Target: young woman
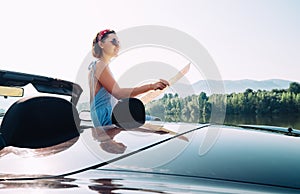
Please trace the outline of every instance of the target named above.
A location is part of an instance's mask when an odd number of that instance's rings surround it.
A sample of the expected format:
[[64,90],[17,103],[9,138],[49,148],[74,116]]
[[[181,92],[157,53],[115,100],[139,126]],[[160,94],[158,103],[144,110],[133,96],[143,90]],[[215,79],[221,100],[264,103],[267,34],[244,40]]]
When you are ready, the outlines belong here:
[[119,40],[114,30],[105,29],[107,30],[100,31],[96,36],[93,41],[92,53],[94,57],[98,58],[98,60],[91,63],[89,67],[90,104],[92,121],[95,127],[100,126],[111,125],[112,103],[112,98],[120,99],[124,98],[133,97],[151,90],[162,90],[170,84],[165,80],[161,79],[155,83],[143,85],[138,87],[130,88],[120,88],[118,84],[114,78],[111,72],[109,67],[109,63],[112,58],[117,56],[120,48]]

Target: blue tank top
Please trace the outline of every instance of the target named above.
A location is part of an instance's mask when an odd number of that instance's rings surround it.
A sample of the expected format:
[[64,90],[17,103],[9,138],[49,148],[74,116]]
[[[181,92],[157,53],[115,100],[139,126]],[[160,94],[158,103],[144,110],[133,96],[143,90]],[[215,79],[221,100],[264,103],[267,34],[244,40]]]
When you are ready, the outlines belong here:
[[[111,94],[103,87],[100,88],[100,89],[94,97],[90,105],[91,118],[95,127],[109,125],[113,124],[112,123],[111,118],[113,103],[114,105],[114,100]],[[96,79],[94,73],[96,69],[96,61],[95,61],[90,64],[89,69],[91,73],[90,79]],[[92,86],[91,84],[92,89],[95,89],[94,84],[93,86],[94,80],[91,80]],[[96,93],[93,90],[92,94]]]

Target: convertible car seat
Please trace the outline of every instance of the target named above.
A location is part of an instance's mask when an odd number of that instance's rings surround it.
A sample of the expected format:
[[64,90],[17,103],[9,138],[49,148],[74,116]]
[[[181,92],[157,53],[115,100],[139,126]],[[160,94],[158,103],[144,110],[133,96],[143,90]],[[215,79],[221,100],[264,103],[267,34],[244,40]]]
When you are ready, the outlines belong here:
[[126,98],[119,100],[117,104],[114,107],[112,113],[112,123],[119,127],[126,129],[130,129],[135,128],[142,126],[145,122],[145,108],[143,103],[139,99],[135,98]]
[[31,148],[39,148],[46,147],[58,144],[79,136],[78,128],[80,123],[78,112],[72,103],[62,98],[46,96],[36,96],[38,97],[25,98],[21,99],[13,104],[7,111],[3,119],[0,130],[2,138],[6,146],[11,146]]

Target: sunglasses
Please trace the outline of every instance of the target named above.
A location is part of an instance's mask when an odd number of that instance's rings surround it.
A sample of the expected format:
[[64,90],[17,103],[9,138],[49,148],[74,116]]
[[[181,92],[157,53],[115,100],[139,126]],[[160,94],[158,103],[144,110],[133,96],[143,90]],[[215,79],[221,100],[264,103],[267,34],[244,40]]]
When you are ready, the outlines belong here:
[[120,46],[120,43],[117,39],[113,38],[110,42],[115,46]]

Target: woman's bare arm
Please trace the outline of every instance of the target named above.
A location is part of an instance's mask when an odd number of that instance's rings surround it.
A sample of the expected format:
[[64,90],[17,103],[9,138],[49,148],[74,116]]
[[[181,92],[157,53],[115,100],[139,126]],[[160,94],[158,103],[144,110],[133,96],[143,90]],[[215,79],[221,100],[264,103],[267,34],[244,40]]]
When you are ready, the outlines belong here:
[[146,84],[138,87],[130,88],[120,88],[118,84],[112,75],[112,74],[109,69],[109,67],[98,61],[97,65],[96,76],[98,80],[102,86],[103,87],[116,98],[119,99],[123,98],[134,97],[140,94],[147,92],[151,90],[155,90],[159,89],[161,90],[168,86],[170,84],[165,80],[161,80],[155,83],[151,84]]

